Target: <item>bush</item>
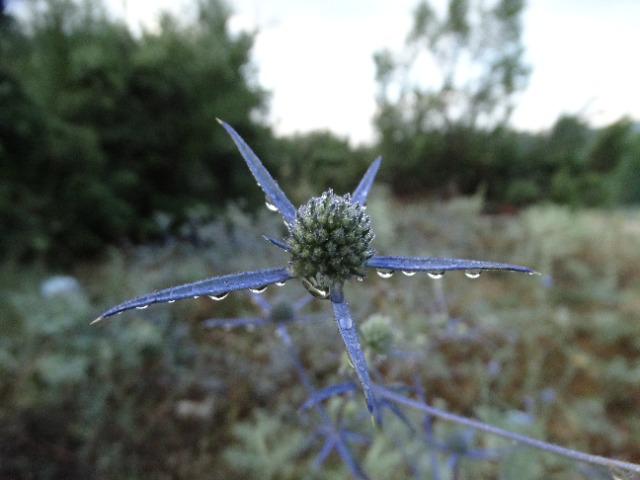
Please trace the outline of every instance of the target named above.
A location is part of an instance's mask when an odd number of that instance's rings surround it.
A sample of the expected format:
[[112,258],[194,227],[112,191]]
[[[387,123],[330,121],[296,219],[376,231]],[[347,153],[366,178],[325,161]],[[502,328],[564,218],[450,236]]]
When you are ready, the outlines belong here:
[[246,73],[253,37],[247,33],[232,35],[228,29],[229,11],[220,0],[200,2],[193,22],[183,25],[167,15],[160,19],[159,31],[135,37],[124,25],[106,16],[99,2],[37,1],[29,19],[13,29],[3,28],[1,48],[7,61],[0,68],[0,97],[9,107],[0,111],[0,255],[28,260],[45,259],[58,266],[69,267],[73,257],[85,257],[103,252],[106,246],[127,240],[139,242],[157,240],[161,233],[153,218],[161,212],[172,216],[177,225],[187,220],[187,211],[202,205],[221,205],[242,195],[253,206],[260,204],[258,196],[244,195],[247,179],[237,173],[243,166],[232,160],[233,146],[215,129],[217,115],[233,122],[254,144],[269,139],[268,131],[249,119],[263,107],[264,93]]

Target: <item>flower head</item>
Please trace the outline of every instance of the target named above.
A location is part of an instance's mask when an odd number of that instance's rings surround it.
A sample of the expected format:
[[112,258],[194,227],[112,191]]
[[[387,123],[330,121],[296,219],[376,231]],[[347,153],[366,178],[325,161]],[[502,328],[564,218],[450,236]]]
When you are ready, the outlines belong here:
[[370,224],[370,219],[361,203],[352,203],[349,193],[339,197],[330,189],[318,197],[314,197],[298,209],[293,223],[288,225],[289,235],[287,240],[293,272],[313,295],[322,298],[328,298],[330,289],[354,276],[362,277],[366,275],[366,262],[375,254],[370,244],[374,236]]

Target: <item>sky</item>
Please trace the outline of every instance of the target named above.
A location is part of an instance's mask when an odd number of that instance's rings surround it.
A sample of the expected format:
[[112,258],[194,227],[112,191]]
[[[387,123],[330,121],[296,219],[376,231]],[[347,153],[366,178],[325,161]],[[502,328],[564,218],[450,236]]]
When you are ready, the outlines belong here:
[[[418,0],[329,0],[319,1],[281,0],[226,0],[233,10],[230,25],[233,31],[258,29],[252,56],[259,84],[271,92],[269,121],[279,135],[326,128],[356,144],[374,140],[372,121],[375,110],[375,75],[373,53],[384,48],[399,52],[412,23],[412,13]],[[523,40],[526,51],[525,61],[533,68],[527,88],[520,96],[510,123],[517,129],[539,131],[550,128],[561,114],[579,114],[594,126],[606,125],[626,115],[640,121],[640,69],[637,64],[637,47],[640,43],[640,0],[529,0],[523,18]],[[112,12],[125,18],[135,30],[140,24],[152,29],[160,9],[178,13],[189,9],[196,2],[185,0],[104,0]],[[445,0],[431,0],[437,5]]]

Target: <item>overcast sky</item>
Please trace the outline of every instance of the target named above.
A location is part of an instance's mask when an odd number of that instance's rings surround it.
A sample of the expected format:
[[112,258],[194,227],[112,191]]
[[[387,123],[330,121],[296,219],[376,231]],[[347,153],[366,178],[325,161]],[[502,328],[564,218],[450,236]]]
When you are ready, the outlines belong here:
[[[260,30],[254,52],[261,84],[273,91],[271,107],[273,121],[280,132],[328,128],[357,142],[373,138],[371,119],[375,110],[374,97],[375,90],[373,52],[384,47],[401,48],[412,21],[412,12],[418,0],[353,0],[314,2],[302,2],[294,0],[234,0],[234,25],[245,27],[258,26]],[[640,69],[637,50],[640,45],[640,0],[530,0],[523,19],[523,37],[528,61],[533,68],[529,83],[512,118],[514,127],[532,130],[548,129],[562,113],[582,113],[595,125],[606,124],[625,115],[640,119]],[[323,92],[310,97],[307,92]]]
[[[374,98],[375,90],[373,53],[382,48],[400,49],[411,25],[413,9],[418,0],[344,0],[340,1],[258,0],[227,0],[234,11],[231,23],[233,29],[258,29],[253,55],[260,85],[271,91],[270,118],[278,133],[327,128],[357,143],[373,139],[371,120],[375,109]],[[527,60],[533,68],[529,83],[512,118],[512,124],[519,129],[538,130],[550,127],[561,113],[581,113],[594,125],[608,124],[626,114],[640,120],[640,70],[637,51],[640,41],[640,0],[529,0],[524,17],[524,39]],[[187,0],[105,0],[114,12],[127,18],[131,25],[145,24],[151,27],[159,9],[177,12],[194,3]]]

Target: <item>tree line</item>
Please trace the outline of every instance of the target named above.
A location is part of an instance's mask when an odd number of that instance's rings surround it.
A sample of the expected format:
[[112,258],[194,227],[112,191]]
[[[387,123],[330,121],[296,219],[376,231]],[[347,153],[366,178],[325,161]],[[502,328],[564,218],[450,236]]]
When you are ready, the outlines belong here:
[[[28,19],[19,21],[2,8],[0,23],[0,255],[26,260],[43,259],[62,263],[103,251],[106,245],[125,241],[148,242],[161,238],[172,227],[220,213],[226,202],[235,201],[250,209],[264,202],[215,118],[220,116],[234,126],[282,181],[298,187],[299,201],[330,186],[339,192],[349,191],[373,157],[382,152],[384,160],[380,178],[398,195],[413,193],[437,197],[483,193],[488,208],[495,210],[546,201],[575,205],[602,206],[640,203],[640,192],[634,179],[640,165],[640,133],[632,120],[624,119],[596,131],[578,116],[561,117],[550,131],[538,134],[514,131],[508,124],[509,114],[529,74],[521,44],[519,22],[525,4],[518,0],[499,0],[489,9],[481,2],[451,0],[444,11],[433,10],[427,2],[418,3],[405,51],[376,53],[379,112],[374,120],[378,139],[374,145],[357,148],[328,131],[276,139],[264,120],[269,94],[258,84],[250,59],[254,33],[232,34],[228,27],[230,9],[220,0],[200,0],[195,16],[188,22],[164,14],[155,28],[135,35],[125,23],[109,16],[99,1],[33,0]],[[420,57],[431,54],[442,75],[436,85],[421,85]],[[460,70],[482,72],[476,77],[461,81]]]

